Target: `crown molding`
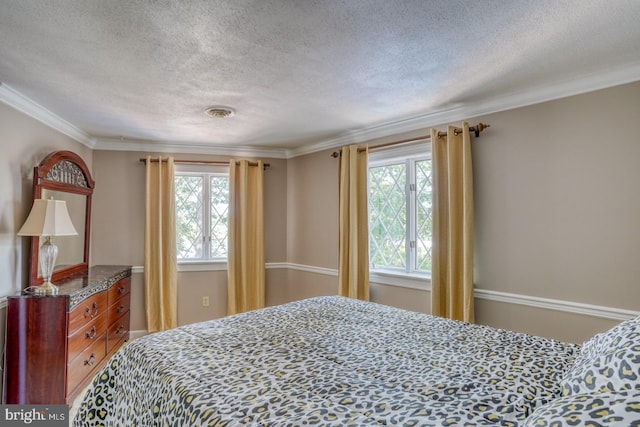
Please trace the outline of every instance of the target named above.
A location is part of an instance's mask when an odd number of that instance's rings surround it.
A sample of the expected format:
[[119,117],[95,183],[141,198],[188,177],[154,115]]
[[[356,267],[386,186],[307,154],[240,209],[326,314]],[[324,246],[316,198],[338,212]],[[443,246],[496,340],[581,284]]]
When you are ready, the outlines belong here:
[[129,140],[121,138],[95,138],[0,81],[0,101],[85,145],[90,148],[99,150],[134,151],[147,151],[167,153],[181,153],[278,158],[287,159],[343,146],[414,131],[446,123],[471,119],[475,117],[528,106],[620,85],[640,80],[640,61],[636,61],[623,68],[610,70],[603,73],[594,73],[579,75],[569,80],[557,81],[551,84],[541,85],[504,96],[498,96],[480,101],[450,105],[446,109],[347,131],[335,137],[294,149],[247,146],[213,146],[190,142],[139,140]]
[[602,73],[587,74],[568,80],[557,81],[551,84],[535,86],[524,91],[474,102],[457,104],[447,109],[388,122],[349,131],[338,136],[315,144],[289,150],[289,158],[309,154],[320,151],[338,148],[344,145],[361,143],[375,139],[423,129],[445,123],[471,119],[475,117],[537,104],[586,93],[633,82],[640,80],[640,60],[623,68]]
[[49,127],[65,135],[90,148],[94,148],[93,140],[91,136],[80,129],[17,91],[4,83],[0,82],[0,101],[17,110],[39,121]]
[[289,150],[289,154],[290,158],[304,155],[325,150],[334,149],[345,145],[361,143],[375,139],[417,130],[427,127],[454,120],[452,117],[465,117],[458,112],[463,108],[461,106],[449,109],[435,112],[411,117],[348,131],[338,136],[318,143]]
[[455,120],[459,120],[519,108],[583,94],[638,81],[640,81],[640,61],[636,61],[623,68],[610,70],[604,73],[596,73],[586,74],[567,80],[561,80],[551,84],[534,86],[525,91],[517,92],[507,96],[501,96],[466,106],[462,109],[463,116]]
[[206,145],[186,142],[164,141],[135,140],[123,138],[94,138],[94,150],[117,151],[138,151],[166,153],[202,154],[215,155],[261,157],[287,159],[287,150],[282,148],[264,148],[245,146],[230,146]]

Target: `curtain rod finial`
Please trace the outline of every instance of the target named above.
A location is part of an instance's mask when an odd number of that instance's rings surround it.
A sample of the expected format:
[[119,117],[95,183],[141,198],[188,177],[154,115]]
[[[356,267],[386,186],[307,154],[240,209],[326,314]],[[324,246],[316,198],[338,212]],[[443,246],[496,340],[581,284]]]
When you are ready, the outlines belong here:
[[491,126],[489,124],[479,123],[478,124],[476,127],[477,131],[482,131]]
[[481,123],[478,123],[477,125],[473,127],[473,129],[475,132],[475,136],[478,137],[480,136],[480,132],[489,127],[490,127],[490,125]]

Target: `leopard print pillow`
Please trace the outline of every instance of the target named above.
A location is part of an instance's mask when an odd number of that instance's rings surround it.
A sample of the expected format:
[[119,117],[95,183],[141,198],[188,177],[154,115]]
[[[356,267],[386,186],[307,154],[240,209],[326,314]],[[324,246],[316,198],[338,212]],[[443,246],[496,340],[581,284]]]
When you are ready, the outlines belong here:
[[634,392],[580,394],[562,397],[536,409],[527,419],[523,427],[553,427],[576,426],[621,426],[640,427],[640,393]]
[[605,333],[597,335],[585,344],[572,366],[567,372],[561,382],[562,396],[584,393],[608,392],[630,390],[640,390],[640,317],[625,321]]

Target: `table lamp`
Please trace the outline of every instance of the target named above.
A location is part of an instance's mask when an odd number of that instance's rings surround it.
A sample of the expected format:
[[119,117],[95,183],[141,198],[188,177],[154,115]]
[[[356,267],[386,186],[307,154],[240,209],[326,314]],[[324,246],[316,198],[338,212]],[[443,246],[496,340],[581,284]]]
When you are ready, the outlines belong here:
[[58,293],[58,287],[51,283],[51,278],[58,252],[58,249],[51,239],[52,236],[61,236],[78,235],[71,221],[65,201],[50,199],[35,199],[29,215],[24,224],[17,234],[20,236],[36,236],[45,238],[39,249],[39,258],[40,266],[43,278],[43,285],[35,287],[34,293],[41,295],[54,295]]

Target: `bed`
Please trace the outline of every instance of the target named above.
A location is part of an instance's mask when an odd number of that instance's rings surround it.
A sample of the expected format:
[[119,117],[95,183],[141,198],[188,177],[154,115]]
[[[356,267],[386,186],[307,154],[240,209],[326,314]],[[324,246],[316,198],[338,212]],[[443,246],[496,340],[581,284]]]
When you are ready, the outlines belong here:
[[116,353],[91,384],[73,421],[73,426],[122,425],[233,426],[372,425],[433,426],[542,426],[583,425],[588,421],[604,425],[640,425],[640,320],[631,319],[581,346],[474,324],[469,324],[342,297],[318,297],[148,335],[131,342]]

